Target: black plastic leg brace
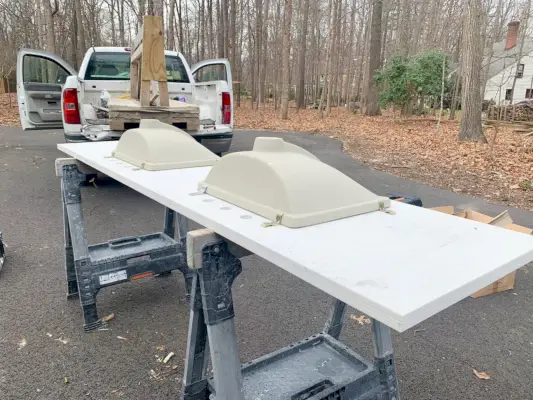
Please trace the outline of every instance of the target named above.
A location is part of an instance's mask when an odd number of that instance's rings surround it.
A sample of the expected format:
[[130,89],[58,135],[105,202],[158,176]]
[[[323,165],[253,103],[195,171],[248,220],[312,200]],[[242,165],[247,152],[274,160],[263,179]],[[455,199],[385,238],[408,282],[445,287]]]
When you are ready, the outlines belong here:
[[[98,313],[96,305],[96,298],[97,290],[95,290],[92,280],[92,267],[89,256],[88,243],[83,221],[83,216],[81,204],[81,194],[80,187],[81,183],[85,181],[85,175],[80,172],[75,164],[64,165],[62,171],[62,195],[64,207],[65,253],[65,258],[67,277],[68,297],[72,297],[76,294],[74,290],[74,276],[77,283],[77,290],[83,311],[85,324],[84,325],[85,331],[91,331],[101,327],[106,324],[98,318]],[[75,274],[71,273],[74,267]]]
[[[208,336],[212,326],[228,322],[234,318],[234,312],[231,285],[242,270],[240,261],[229,253],[226,242],[221,241],[216,243],[205,246],[202,252],[202,268],[197,271],[192,280],[191,300],[190,304],[191,310],[185,371],[183,385],[182,400],[206,400],[210,397],[206,378],[207,358],[209,354],[209,347]],[[213,346],[225,346],[217,332]],[[237,373],[240,377],[240,363],[236,365],[227,365],[228,368],[238,369]],[[224,397],[225,383],[221,383],[221,392],[216,395]],[[218,360],[216,356],[212,361],[214,369]]]

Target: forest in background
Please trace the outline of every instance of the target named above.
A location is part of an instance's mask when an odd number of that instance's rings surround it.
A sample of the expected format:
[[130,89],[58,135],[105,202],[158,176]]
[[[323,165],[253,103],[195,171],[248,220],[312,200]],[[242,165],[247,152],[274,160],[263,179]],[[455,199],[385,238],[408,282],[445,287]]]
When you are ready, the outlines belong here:
[[[0,0],[0,73],[5,77],[13,72],[18,48],[23,46],[57,53],[77,69],[87,48],[91,46],[129,46],[142,20],[143,14],[163,15],[167,49],[175,49],[183,53],[191,64],[207,58],[227,58],[231,61],[238,103],[243,94],[256,108],[268,103],[281,107],[281,116],[286,118],[289,101],[294,100],[297,108],[314,105],[320,114],[329,115],[332,106],[338,105],[361,109],[364,115],[378,115],[381,105],[396,105],[410,113],[421,100],[430,98],[430,106],[435,109],[442,98],[447,98],[446,107],[459,98],[463,109],[462,128],[464,139],[478,140],[484,136],[481,130],[481,108],[482,92],[488,78],[488,66],[494,61],[493,44],[504,39],[509,21],[521,21],[520,36],[525,38],[532,0],[149,0]],[[398,82],[387,81],[387,71],[398,74],[398,61],[412,65],[424,55],[431,61],[424,70],[408,81],[404,75]]]

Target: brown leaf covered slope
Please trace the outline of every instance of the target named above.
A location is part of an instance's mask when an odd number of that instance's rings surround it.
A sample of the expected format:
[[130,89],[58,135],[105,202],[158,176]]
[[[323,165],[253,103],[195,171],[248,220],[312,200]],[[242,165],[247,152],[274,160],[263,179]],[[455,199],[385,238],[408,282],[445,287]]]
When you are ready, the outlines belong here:
[[373,167],[409,179],[413,179],[432,186],[443,188],[533,211],[533,135],[514,132],[512,127],[500,127],[496,135],[493,128],[485,130],[489,144],[457,142],[457,137],[459,126],[457,122],[442,121],[440,134],[436,134],[436,121],[431,119],[403,119],[390,115],[379,117],[364,117],[350,113],[343,109],[334,109],[330,117],[321,119],[317,110],[290,110],[289,120],[280,120],[277,111],[270,107],[253,110],[249,107],[242,107],[236,110],[235,121],[236,128],[247,129],[309,132],[337,137],[344,142],[346,152],[356,159]]

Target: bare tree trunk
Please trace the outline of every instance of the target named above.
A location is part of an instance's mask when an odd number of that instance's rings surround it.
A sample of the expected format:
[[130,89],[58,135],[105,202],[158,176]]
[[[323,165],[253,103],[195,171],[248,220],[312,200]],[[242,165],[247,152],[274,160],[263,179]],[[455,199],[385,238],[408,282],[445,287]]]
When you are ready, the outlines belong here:
[[330,29],[329,53],[330,55],[329,59],[330,61],[329,65],[328,78],[326,93],[326,108],[325,113],[326,117],[330,115],[331,109],[332,92],[333,86],[335,65],[336,53],[335,54],[336,40],[337,28],[338,24],[336,23],[338,14],[337,3],[335,3],[339,0],[332,0],[332,13]]
[[459,90],[460,84],[461,72],[460,67],[456,72],[456,77],[454,83],[454,87],[450,109],[449,121],[450,120],[455,120],[455,115],[457,108],[457,101],[459,97]]
[[309,0],[304,0],[303,11],[303,19],[300,34],[300,45],[298,59],[298,91],[297,100],[296,104],[298,109],[305,107],[305,72],[306,68],[305,61],[307,38],[308,25],[309,17],[309,12],[310,4]]
[[76,12],[74,8],[74,3],[72,3],[72,8],[70,11],[72,19],[70,35],[70,60],[75,70],[78,70],[79,67],[77,57],[77,27]]
[[329,24],[328,23],[329,28],[328,41],[326,53],[326,62],[322,88],[321,93],[319,104],[319,114],[322,119],[324,115],[324,102],[326,99],[326,94],[329,86],[329,82],[331,73],[332,55],[332,42],[334,34],[334,18],[336,10],[334,0],[329,0],[328,12]]
[[262,26],[262,15],[263,11],[262,4],[261,0],[255,0],[256,21],[255,28],[255,59],[256,63],[251,65],[252,68],[255,68],[255,76],[258,77],[257,82],[257,90],[253,90],[257,97],[252,100],[259,106],[259,104],[264,102],[264,98],[262,98],[262,91],[260,77],[261,58],[262,44],[262,35],[263,31]]
[[398,54],[405,56],[409,56],[409,41],[411,34],[411,12],[410,5],[413,0],[401,0],[399,21],[398,46]]
[[223,15],[224,27],[224,56],[225,58],[229,58],[229,17],[228,12],[229,8],[228,4],[228,0],[221,0],[223,5],[222,11]]
[[483,133],[481,120],[482,104],[480,93],[480,73],[482,60],[481,35],[480,29],[481,23],[482,7],[481,0],[467,0],[464,18],[464,22],[462,46],[462,55],[463,59],[462,70],[462,100],[461,104],[462,112],[460,128],[458,139],[464,141],[478,141],[487,142]]
[[[205,59],[205,51],[206,37],[205,16],[205,0],[201,0],[200,3],[200,13],[199,17],[200,31],[200,53],[198,57],[200,61],[204,59]],[[236,67],[232,66],[232,69]]]
[[[236,12],[237,4],[236,0],[231,0],[231,12],[230,16],[229,37],[229,58],[232,70],[237,73],[236,62],[237,41],[236,32]],[[238,77],[237,75],[234,76]]]
[[182,9],[182,0],[178,0],[178,11],[177,9],[178,15],[179,39],[178,46],[180,52],[184,54],[186,53],[186,46],[184,32],[184,23]]
[[390,3],[386,2],[384,8],[385,6],[384,20],[382,23],[382,32],[383,30],[382,39],[381,49],[380,60],[380,67],[383,65],[385,57],[385,52],[386,48],[388,31],[389,19],[389,15],[391,10]]
[[269,0],[265,0],[263,16],[264,17],[262,37],[262,42],[263,46],[262,51],[262,65],[260,70],[259,85],[259,100],[262,104],[266,101],[267,97],[266,92],[267,92],[266,83],[267,70],[268,50],[268,40],[269,4]]
[[[253,39],[251,33],[253,31],[251,18],[248,18],[248,51],[249,63],[250,69],[249,67],[250,81],[251,97],[252,109],[254,106],[255,100],[257,95],[256,90],[256,79],[255,56]],[[250,17],[251,13],[249,2],[248,5],[248,14]]]
[[49,0],[42,0],[44,7],[44,14],[46,25],[46,30],[45,34],[46,38],[46,50],[49,52],[56,53],[55,31],[54,20],[54,16],[58,10],[58,5],[57,0],[54,3],[55,9],[52,9],[52,5],[51,5]]
[[224,24],[223,13],[221,7],[221,0],[216,0],[216,7],[218,24],[217,25],[217,39],[218,47],[217,45],[218,58],[225,58],[224,49],[224,35],[225,29]]
[[[273,59],[277,60],[281,59],[282,35],[280,35],[281,27],[281,0],[277,0],[275,22],[275,26],[274,30],[275,34],[275,44],[273,54]],[[272,71],[273,77],[274,106],[276,110],[279,104],[279,94],[278,89],[280,77],[280,68],[276,68]]]
[[118,0],[117,3],[117,11],[119,34],[120,45],[123,46],[127,45],[126,44],[125,35],[125,23],[124,18],[125,20],[124,9],[124,0]]
[[[146,12],[146,0],[138,0],[139,5],[138,9],[139,9],[137,25],[137,31],[139,30],[142,25],[143,21],[143,18]],[[153,8],[153,4],[150,2],[148,6],[148,10],[150,10]]]
[[289,82],[290,78],[289,63],[291,43],[290,35],[292,15],[292,0],[285,0],[284,15],[283,34],[282,57],[282,83],[281,106],[281,111],[280,113],[281,119],[288,119],[288,112],[290,83]]
[[367,70],[368,79],[367,86],[365,89],[365,99],[362,110],[364,115],[371,116],[380,115],[381,112],[378,100],[378,88],[373,75],[379,70],[381,51],[381,34],[382,0],[373,0],[370,39],[370,51]]
[[[208,30],[207,28],[208,34],[208,41],[209,47],[208,58],[210,58],[214,57],[215,52],[214,51],[215,42],[214,38],[213,25],[213,4],[212,0],[207,0]],[[242,23],[244,24],[244,20]]]
[[87,49],[86,46],[84,29],[84,25],[82,13],[81,2],[80,0],[74,0],[76,17],[77,23],[78,43],[77,48],[77,61],[80,66],[83,60],[84,56]]
[[361,97],[361,105],[365,100],[364,93],[368,84],[368,68],[370,49],[370,33],[372,24],[371,21],[372,15],[372,11],[371,4],[372,0],[369,0],[369,4],[370,6],[366,17],[366,21],[364,40],[364,46],[362,50],[361,58],[362,84],[358,91],[362,90],[363,92],[360,97]]
[[352,71],[354,68],[354,60],[353,62],[354,54],[355,25],[355,13],[356,0],[352,0],[351,12],[350,23],[350,37],[349,41],[348,62],[348,67],[346,75],[346,81],[343,86],[343,90],[342,97],[347,104],[350,110],[351,94],[351,87],[353,83],[353,75]]
[[175,39],[175,14],[176,0],[170,0],[168,12],[168,26],[167,45],[167,49],[172,50],[176,50]]

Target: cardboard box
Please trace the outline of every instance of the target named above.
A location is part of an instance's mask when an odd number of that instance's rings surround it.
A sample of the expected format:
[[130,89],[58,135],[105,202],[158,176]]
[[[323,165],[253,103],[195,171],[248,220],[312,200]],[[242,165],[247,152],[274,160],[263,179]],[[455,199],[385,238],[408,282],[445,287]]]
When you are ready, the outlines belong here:
[[[507,211],[504,212],[495,217],[492,217],[472,210],[456,211],[453,206],[444,206],[431,208],[433,210],[457,216],[457,217],[464,218],[501,227],[515,231],[531,235],[533,231],[529,228],[514,224]],[[508,290],[514,289],[516,272],[514,271],[509,274],[471,295],[472,298],[477,298],[491,294],[502,292]]]

